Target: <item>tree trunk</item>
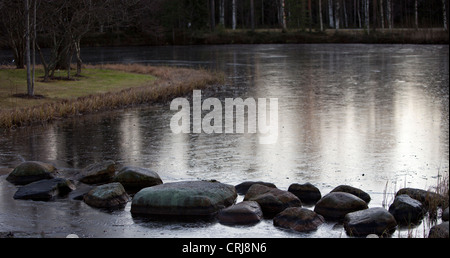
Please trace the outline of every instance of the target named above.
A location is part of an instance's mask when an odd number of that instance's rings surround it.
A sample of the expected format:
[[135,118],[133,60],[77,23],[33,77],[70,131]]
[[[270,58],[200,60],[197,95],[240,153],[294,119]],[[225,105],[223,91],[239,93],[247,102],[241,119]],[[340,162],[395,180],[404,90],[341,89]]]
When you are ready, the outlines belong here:
[[81,48],[80,43],[81,39],[79,38],[75,41],[74,45],[76,54],[77,66],[77,71],[76,76],[81,76],[82,69],[82,65],[83,63],[81,57]]
[[383,0],[380,0],[380,9],[381,25],[382,29],[386,28],[385,27],[384,22],[384,13]]
[[447,30],[448,30],[447,19],[447,15],[446,0],[442,0],[443,6],[443,17],[444,29]]
[[370,14],[369,5],[369,0],[365,0],[364,11],[365,9],[365,26],[367,30],[367,31],[370,35],[370,17],[369,12]]
[[393,27],[393,22],[392,11],[392,7],[391,0],[387,0],[387,17],[388,25],[389,29],[392,29]]
[[210,21],[211,31],[214,32],[215,30],[215,1],[213,0],[208,1],[210,2]]
[[37,23],[36,25],[37,20],[36,15],[37,15],[36,11],[37,7],[37,0],[34,1],[34,6],[33,27],[33,31],[32,50],[32,87],[34,92],[35,84],[35,74],[36,56],[36,48],[37,30]]
[[29,2],[28,0],[24,0],[25,8],[25,23],[26,33],[25,37],[26,43],[26,59],[27,79],[27,92],[30,97],[34,96],[34,90],[32,86],[31,73],[31,60],[30,39],[30,13]]
[[280,15],[282,30],[285,31],[287,30],[287,26],[285,10],[285,0],[280,0]]
[[418,0],[415,0],[415,7],[414,5],[415,11],[415,27],[417,31],[419,27],[418,20]]
[[329,20],[329,24],[330,28],[334,28],[335,27],[334,20],[333,9],[333,5],[332,0],[328,0]]
[[336,0],[335,18],[335,26],[336,30],[339,30],[340,26],[340,5],[339,0]]
[[254,31],[255,29],[255,23],[254,8],[254,0],[250,0],[250,14],[251,26],[251,30]]
[[236,10],[236,0],[232,0],[232,29],[235,30],[236,30],[237,23]]
[[225,26],[225,0],[220,0],[220,7],[219,5],[220,13],[220,26],[221,24],[224,28]]
[[319,13],[320,31],[323,31],[324,27],[323,29],[323,24],[322,9],[322,0],[319,0]]

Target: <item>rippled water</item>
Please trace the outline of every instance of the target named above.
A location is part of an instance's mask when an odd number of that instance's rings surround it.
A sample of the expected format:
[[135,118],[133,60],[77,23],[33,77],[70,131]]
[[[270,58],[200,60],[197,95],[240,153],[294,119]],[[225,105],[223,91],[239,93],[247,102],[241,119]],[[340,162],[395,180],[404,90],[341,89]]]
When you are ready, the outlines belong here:
[[[28,128],[1,134],[0,139],[0,168],[13,167],[23,160],[51,161],[61,168],[81,168],[96,161],[112,159],[122,164],[148,167],[158,172],[164,182],[198,179],[215,179],[224,183],[235,184],[251,180],[270,181],[286,191],[290,184],[310,182],[318,187],[324,195],[337,185],[346,184],[361,188],[372,196],[370,207],[382,206],[385,191],[389,192],[386,202],[392,201],[392,193],[405,186],[426,189],[436,186],[438,175],[448,173],[449,161],[449,124],[448,119],[449,49],[447,45],[255,45],[117,48],[86,49],[83,54],[86,63],[136,63],[198,67],[224,71],[227,82],[203,93],[205,97],[226,98],[278,98],[279,112],[278,141],[273,145],[259,145],[258,134],[172,134],[169,121],[175,112],[169,110],[169,103],[148,107],[140,107],[57,122],[48,126]],[[347,237],[341,225],[328,222],[313,233],[300,234],[274,228],[270,219],[251,227],[228,227],[215,222],[203,223],[177,223],[137,221],[130,216],[130,204],[122,211],[108,213],[91,208],[82,202],[62,200],[49,203],[11,200],[16,188],[4,180],[4,175],[0,179],[0,231],[17,231],[29,235],[61,236],[70,233],[91,237],[328,237]],[[0,52],[5,57],[8,53]]]

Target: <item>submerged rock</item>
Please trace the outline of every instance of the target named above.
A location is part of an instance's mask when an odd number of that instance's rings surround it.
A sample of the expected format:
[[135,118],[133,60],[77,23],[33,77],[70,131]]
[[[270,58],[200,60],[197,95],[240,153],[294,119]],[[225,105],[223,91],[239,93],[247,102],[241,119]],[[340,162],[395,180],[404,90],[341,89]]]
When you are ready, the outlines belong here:
[[218,215],[218,219],[220,223],[230,225],[241,225],[254,224],[260,222],[263,216],[263,213],[260,206],[257,202],[253,201],[244,201],[237,204],[231,206],[227,208],[221,210]]
[[244,198],[244,201],[254,201],[258,202],[262,209],[264,216],[270,218],[274,216],[285,209],[291,207],[301,207],[302,205],[300,199],[290,192],[281,190],[277,188],[268,187],[263,185],[257,184],[253,184],[249,189],[247,193]]
[[360,198],[352,194],[343,192],[331,192],[323,197],[315,206],[314,211],[323,216],[327,219],[335,220],[339,220],[343,219],[346,214],[352,212],[369,208],[366,202]]
[[339,185],[330,192],[344,192],[352,194],[360,198],[366,202],[367,203],[371,202],[371,198],[369,194],[358,188],[353,187],[348,185]]
[[81,170],[81,175],[79,175],[78,181],[82,182],[86,184],[94,184],[107,183],[111,182],[115,175],[116,169],[116,165],[114,161],[110,160],[92,164],[88,166]]
[[247,181],[245,182],[244,182],[235,186],[237,193],[241,195],[245,195],[250,187],[255,184],[258,184],[273,188],[276,188],[276,185],[272,183],[268,182],[256,181]]
[[393,215],[383,208],[377,207],[358,211],[349,213],[345,215],[344,220],[344,227],[348,235],[353,236],[366,236],[371,234],[375,234],[379,236],[390,235],[394,231],[397,226],[397,223]]
[[300,232],[307,232],[316,230],[319,226],[323,224],[325,220],[322,216],[313,211],[309,210],[305,208],[297,207],[292,207],[286,209],[280,213],[276,215],[273,221],[274,225],[280,227],[294,230]]
[[287,190],[295,195],[300,199],[303,204],[314,204],[321,199],[322,195],[319,189],[313,185],[309,183],[302,184],[298,184],[294,183],[296,184],[291,184]]
[[57,173],[57,169],[53,165],[41,162],[35,161],[28,161],[20,164],[7,176],[6,180],[16,185],[24,185],[41,180],[46,179],[51,179],[56,177]]
[[75,187],[71,181],[66,179],[58,178],[52,179],[46,179],[34,182],[21,187],[18,190],[14,195],[14,199],[32,200],[39,201],[48,201],[58,196],[62,196],[66,195],[71,191],[75,189]]
[[395,218],[397,222],[401,225],[406,225],[415,224],[421,220],[424,216],[426,212],[421,202],[417,200],[412,198],[409,195],[403,194],[395,197],[394,201],[389,207],[389,211]]
[[111,209],[120,208],[124,207],[127,202],[130,201],[130,198],[121,184],[116,182],[117,183],[111,183],[95,187],[84,196],[85,203],[91,206],[99,208],[104,208]]
[[167,183],[145,188],[136,193],[133,198],[131,208],[131,212],[133,215],[173,217],[184,218],[209,217],[216,215],[218,211],[233,204],[237,198],[237,194],[234,186],[216,182],[200,181],[182,181],[184,182]]
[[153,171],[143,168],[131,166],[126,166],[121,169],[113,179],[114,182],[120,182],[124,187],[128,191],[136,192],[144,188],[162,184],[163,183],[161,179],[157,173]]

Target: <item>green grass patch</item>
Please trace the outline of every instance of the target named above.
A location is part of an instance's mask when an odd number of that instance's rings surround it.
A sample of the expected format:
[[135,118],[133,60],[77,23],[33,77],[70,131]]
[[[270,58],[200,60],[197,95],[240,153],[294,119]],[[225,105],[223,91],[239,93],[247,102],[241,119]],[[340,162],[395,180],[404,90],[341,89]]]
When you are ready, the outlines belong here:
[[[224,81],[224,74],[204,70],[164,67],[156,67],[134,64],[112,64],[114,65],[86,66],[81,77],[76,77],[72,80],[64,79],[65,73],[55,74],[60,79],[44,83],[41,78],[36,82],[35,92],[36,98],[26,98],[26,71],[12,69],[8,67],[0,67],[0,128],[10,129],[37,124],[42,124],[69,117],[138,105],[159,102],[165,102],[179,96],[189,94],[194,89],[201,89]],[[38,69],[37,78],[42,77],[43,71]]]
[[26,70],[8,69],[0,69],[0,109],[11,109],[35,106],[62,100],[69,100],[84,96],[91,95],[100,94],[108,92],[115,92],[130,88],[145,86],[150,86],[156,79],[156,77],[148,74],[142,74],[113,70],[88,68],[82,70],[82,77],[74,77],[70,80],[64,79],[67,75],[67,71],[55,71],[55,77],[62,79],[43,82],[42,77],[44,73],[42,68],[36,69],[35,95],[43,96],[45,98],[29,99],[24,99],[14,95],[27,93],[26,78]]

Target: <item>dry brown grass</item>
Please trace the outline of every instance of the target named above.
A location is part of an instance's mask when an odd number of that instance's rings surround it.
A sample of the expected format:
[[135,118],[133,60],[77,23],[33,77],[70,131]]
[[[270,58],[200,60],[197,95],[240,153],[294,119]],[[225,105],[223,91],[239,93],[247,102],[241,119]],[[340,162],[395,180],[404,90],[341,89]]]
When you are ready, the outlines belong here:
[[202,89],[214,84],[223,82],[224,76],[218,73],[214,73],[204,70],[198,70],[182,68],[148,66],[135,64],[126,65],[122,64],[109,64],[111,65],[91,66],[85,68],[98,68],[123,71],[133,73],[149,74],[158,77],[156,81],[150,85],[139,87],[128,88],[117,92],[110,92],[99,94],[82,96],[75,99],[66,99],[41,105],[25,108],[4,110],[0,111],[0,128],[13,128],[30,125],[38,123],[47,123],[55,120],[78,115],[121,108],[138,105],[146,103],[165,102],[176,97],[186,95],[196,89]]

